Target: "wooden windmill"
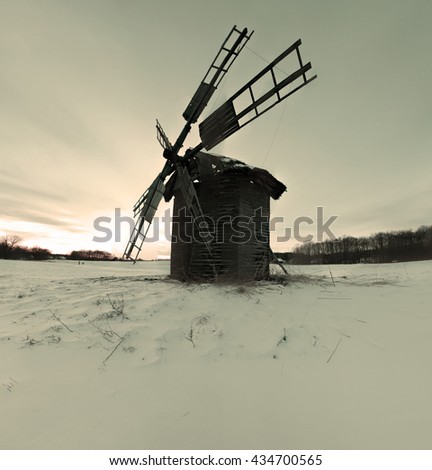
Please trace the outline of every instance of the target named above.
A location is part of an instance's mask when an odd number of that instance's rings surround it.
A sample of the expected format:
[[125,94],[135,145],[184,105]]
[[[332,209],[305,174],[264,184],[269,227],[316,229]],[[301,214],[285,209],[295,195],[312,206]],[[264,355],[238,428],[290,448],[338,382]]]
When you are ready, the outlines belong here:
[[221,81],[252,35],[247,29],[239,30],[235,25],[225,40],[183,114],[186,123],[175,143],[171,143],[158,121],[156,121],[157,137],[164,150],[165,164],[160,173],[134,206],[135,225],[123,257],[135,261],[138,257],[162,197],[169,201],[174,195],[174,209],[171,263],[171,276],[177,279],[215,280],[222,277],[230,279],[261,279],[267,277],[269,262],[272,255],[269,244],[269,198],[278,199],[287,188],[265,170],[251,167],[239,161],[206,153],[202,149],[209,150],[316,78],[305,76],[311,68],[311,62],[304,65],[300,53],[301,39],[295,42],[240,89],[229,99],[199,124],[200,143],[196,147],[188,149],[181,157],[179,153],[192,127],[198,120]]

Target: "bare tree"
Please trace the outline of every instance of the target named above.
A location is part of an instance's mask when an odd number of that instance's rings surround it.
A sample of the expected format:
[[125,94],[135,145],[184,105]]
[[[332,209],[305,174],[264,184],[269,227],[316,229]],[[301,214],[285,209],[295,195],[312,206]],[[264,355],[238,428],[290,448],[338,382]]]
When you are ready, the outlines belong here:
[[0,258],[9,258],[11,255],[18,247],[19,242],[22,240],[20,236],[16,235],[5,235],[0,238]]
[[7,248],[11,250],[12,249],[23,240],[22,239],[19,235],[6,235],[2,237],[1,236],[0,242],[1,244],[5,244],[7,247]]

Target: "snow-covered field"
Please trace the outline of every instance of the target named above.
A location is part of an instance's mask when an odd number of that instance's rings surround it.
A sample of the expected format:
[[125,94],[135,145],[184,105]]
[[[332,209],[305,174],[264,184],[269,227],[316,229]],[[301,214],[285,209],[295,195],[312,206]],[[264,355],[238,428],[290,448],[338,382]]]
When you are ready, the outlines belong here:
[[166,279],[170,264],[166,262],[120,263],[30,262],[0,260],[0,449],[432,449],[432,262],[379,265],[313,266],[289,268],[294,272],[324,277],[308,283],[297,282],[286,286],[267,283],[246,286],[224,285],[186,285]]

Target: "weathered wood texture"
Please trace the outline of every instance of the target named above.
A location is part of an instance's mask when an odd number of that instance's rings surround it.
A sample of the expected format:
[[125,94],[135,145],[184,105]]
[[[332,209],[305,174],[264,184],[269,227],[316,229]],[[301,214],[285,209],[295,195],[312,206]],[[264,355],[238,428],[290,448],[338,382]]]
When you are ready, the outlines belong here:
[[[208,224],[212,259],[215,266],[218,280],[259,280],[269,276],[269,233],[270,197],[245,174],[226,174],[222,173],[195,185],[202,210]],[[182,281],[193,280],[215,280],[207,249],[202,241],[198,225],[193,223],[191,216],[186,208],[180,191],[174,191],[174,212],[172,232],[171,276]]]

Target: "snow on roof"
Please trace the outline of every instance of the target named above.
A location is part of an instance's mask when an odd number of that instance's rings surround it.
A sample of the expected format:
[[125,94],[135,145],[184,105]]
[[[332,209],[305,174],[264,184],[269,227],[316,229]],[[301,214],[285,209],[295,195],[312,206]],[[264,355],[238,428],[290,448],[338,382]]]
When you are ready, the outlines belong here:
[[[215,154],[203,152],[199,152],[197,155],[188,160],[188,168],[192,178],[194,181],[203,182],[216,178],[220,176],[230,174],[234,177],[238,175],[243,175],[249,178],[252,183],[257,185],[265,192],[274,199],[278,199],[286,191],[286,186],[269,173],[267,170],[249,165],[239,160]],[[166,185],[165,200],[168,201],[173,197],[176,176],[175,172]]]

